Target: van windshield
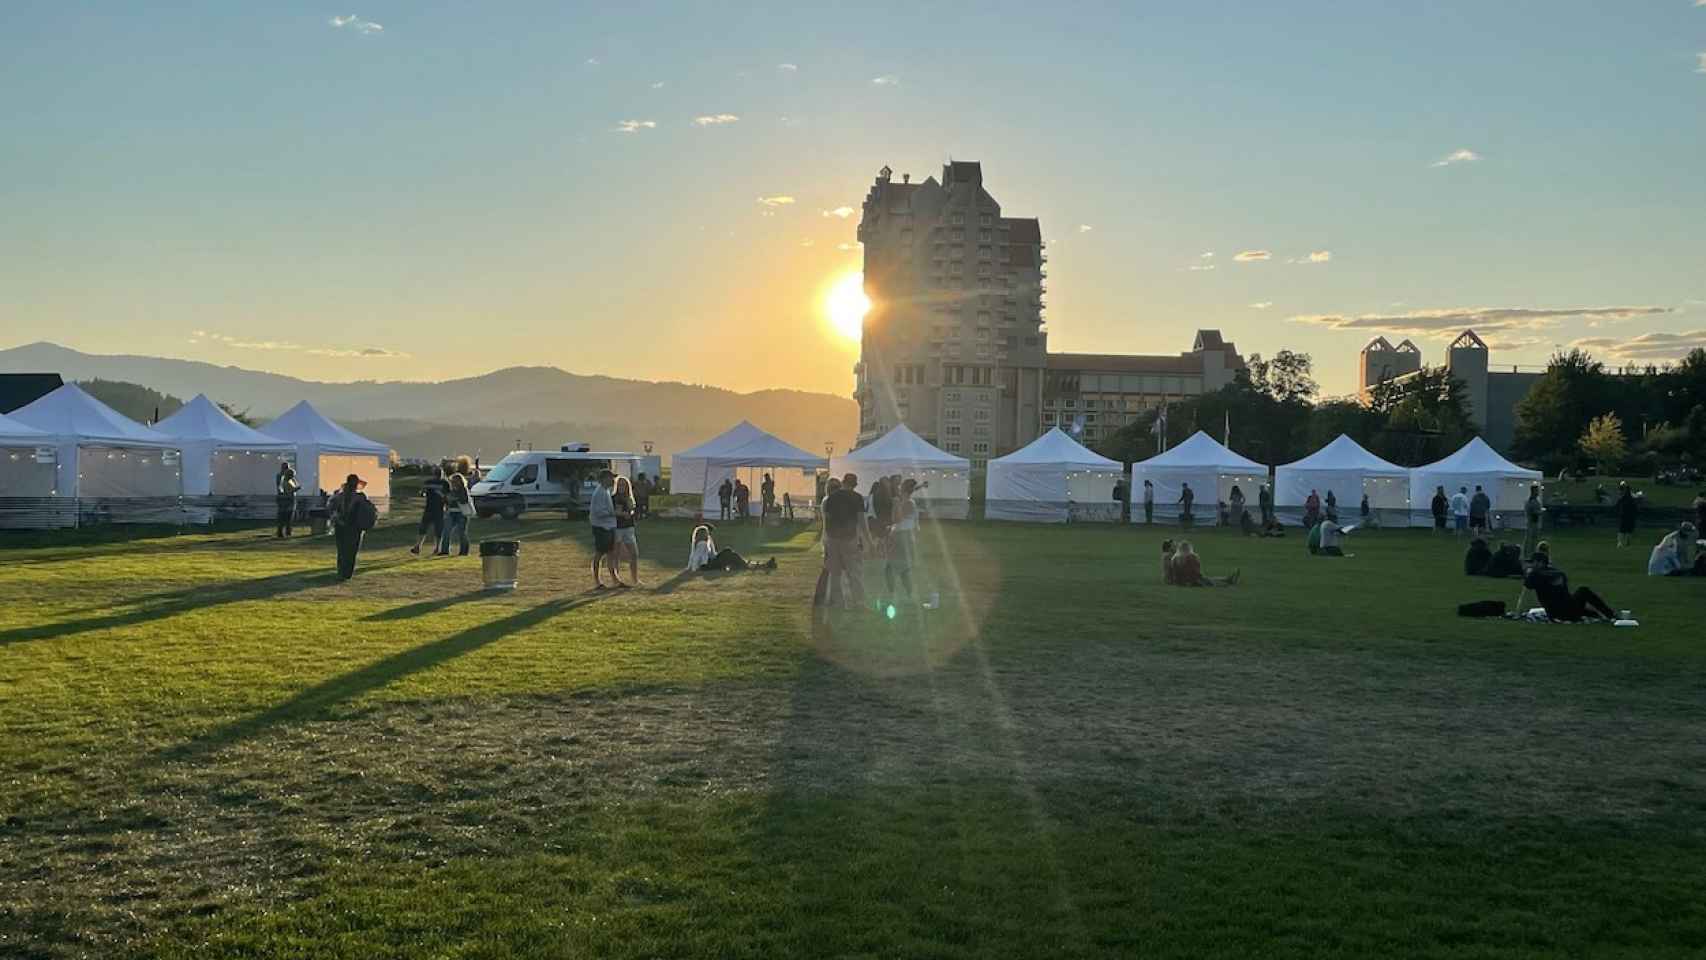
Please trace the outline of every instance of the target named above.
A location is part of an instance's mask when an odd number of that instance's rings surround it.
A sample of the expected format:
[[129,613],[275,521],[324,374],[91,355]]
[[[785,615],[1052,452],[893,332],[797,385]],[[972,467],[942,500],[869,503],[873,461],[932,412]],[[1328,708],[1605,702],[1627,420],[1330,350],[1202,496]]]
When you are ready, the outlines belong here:
[[521,466],[521,461],[511,461],[506,459],[494,466],[483,475],[482,480],[494,483],[503,483],[510,479]]

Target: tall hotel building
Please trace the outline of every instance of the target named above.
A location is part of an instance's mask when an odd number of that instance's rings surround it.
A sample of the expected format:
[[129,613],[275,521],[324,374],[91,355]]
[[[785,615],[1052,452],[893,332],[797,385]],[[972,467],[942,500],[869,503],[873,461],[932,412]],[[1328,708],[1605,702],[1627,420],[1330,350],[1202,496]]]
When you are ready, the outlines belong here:
[[864,201],[857,235],[864,248],[864,284],[872,306],[866,316],[854,392],[860,408],[859,446],[868,443],[902,422],[930,442],[979,463],[1021,447],[1054,425],[1064,426],[1092,445],[1147,408],[1229,384],[1243,362],[1216,330],[1199,331],[1191,352],[1172,357],[1048,354],[1044,320],[1047,262],[1038,219],[1004,217],[999,203],[985,190],[979,162],[949,162],[940,175],[915,183],[884,166]]

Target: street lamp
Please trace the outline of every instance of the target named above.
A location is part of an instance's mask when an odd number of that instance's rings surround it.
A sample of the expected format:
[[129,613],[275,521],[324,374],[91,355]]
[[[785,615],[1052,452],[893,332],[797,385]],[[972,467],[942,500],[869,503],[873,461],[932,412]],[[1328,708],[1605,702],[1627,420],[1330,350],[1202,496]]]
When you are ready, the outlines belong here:
[[641,442],[645,454],[649,455],[652,454],[654,447],[654,441],[650,440],[645,440]]
[[826,454],[826,458],[833,455],[834,445],[833,441],[826,441],[824,444]]

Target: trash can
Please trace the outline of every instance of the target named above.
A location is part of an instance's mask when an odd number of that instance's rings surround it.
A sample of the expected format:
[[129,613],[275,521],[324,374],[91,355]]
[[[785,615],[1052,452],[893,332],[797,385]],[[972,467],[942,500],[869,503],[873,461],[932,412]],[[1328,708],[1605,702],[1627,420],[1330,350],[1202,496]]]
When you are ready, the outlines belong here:
[[325,536],[329,526],[329,510],[324,508],[315,508],[308,511],[311,535],[316,536]]
[[512,590],[516,588],[518,577],[518,558],[520,543],[514,540],[485,540],[480,542],[480,551],[484,588],[488,590]]

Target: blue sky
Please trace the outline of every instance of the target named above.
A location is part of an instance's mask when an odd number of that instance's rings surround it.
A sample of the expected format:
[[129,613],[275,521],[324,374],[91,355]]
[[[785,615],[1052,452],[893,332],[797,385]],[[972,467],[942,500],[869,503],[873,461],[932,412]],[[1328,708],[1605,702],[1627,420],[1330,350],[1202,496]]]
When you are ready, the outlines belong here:
[[1245,352],[1310,351],[1328,392],[1349,390],[1356,351],[1373,332],[1410,335],[1436,357],[1444,334],[1473,324],[1494,344],[1494,362],[1541,363],[1555,345],[1585,342],[1609,359],[1662,359],[1706,338],[1706,60],[1706,7],[1687,0],[1637,2],[744,5],[626,3],[589,9],[551,3],[182,4],[178,6],[9,2],[0,10],[0,346],[47,338],[91,351],[169,354],[332,379],[452,377],[525,362],[626,376],[848,392],[855,349],[823,320],[821,291],[858,262],[853,220],[824,213],[859,203],[879,166],[926,176],[950,156],[983,161],[987,185],[1010,215],[1040,217],[1050,249],[1049,331],[1054,350],[1178,352],[1198,326],[1220,326]]

